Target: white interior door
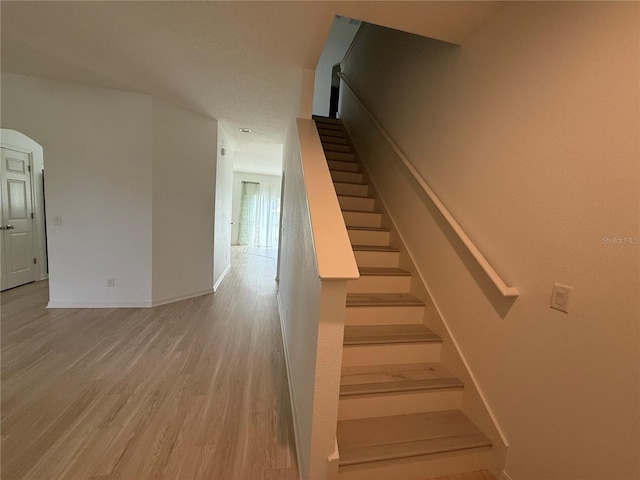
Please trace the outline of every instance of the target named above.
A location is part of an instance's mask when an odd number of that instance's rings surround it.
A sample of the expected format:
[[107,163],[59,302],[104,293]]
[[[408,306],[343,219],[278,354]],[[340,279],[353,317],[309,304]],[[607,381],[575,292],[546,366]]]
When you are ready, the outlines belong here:
[[31,185],[30,158],[28,154],[7,149],[1,148],[0,184],[2,208],[2,216],[0,226],[1,248],[1,266],[0,289],[4,290],[34,281],[35,277],[34,231]]

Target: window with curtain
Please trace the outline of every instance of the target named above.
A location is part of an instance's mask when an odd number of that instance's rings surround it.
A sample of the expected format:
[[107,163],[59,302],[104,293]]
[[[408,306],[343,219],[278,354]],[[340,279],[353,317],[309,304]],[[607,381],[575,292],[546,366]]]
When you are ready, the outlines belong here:
[[239,231],[238,244],[243,245],[273,248],[278,245],[280,206],[280,186],[273,184],[262,184],[254,182],[242,181],[239,223]]

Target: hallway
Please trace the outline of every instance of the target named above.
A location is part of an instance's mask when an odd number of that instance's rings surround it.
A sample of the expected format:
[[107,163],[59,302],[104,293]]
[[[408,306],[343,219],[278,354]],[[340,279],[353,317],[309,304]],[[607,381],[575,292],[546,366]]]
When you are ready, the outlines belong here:
[[48,298],[47,282],[32,284],[2,293],[2,480],[19,479],[127,480],[162,479],[240,479],[291,480],[298,479],[288,389],[276,298],[275,263],[272,258],[247,252],[245,247],[233,248],[232,269],[215,294],[147,309],[44,309]]

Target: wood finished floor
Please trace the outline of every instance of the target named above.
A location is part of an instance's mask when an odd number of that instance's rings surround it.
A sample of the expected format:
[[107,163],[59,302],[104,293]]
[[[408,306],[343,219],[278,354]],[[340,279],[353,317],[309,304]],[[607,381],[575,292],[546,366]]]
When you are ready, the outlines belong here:
[[1,297],[2,313],[1,480],[146,480],[245,479],[298,480],[288,389],[276,301],[275,264],[272,258],[234,248],[231,270],[215,294],[148,309],[44,309],[48,296],[46,281],[4,292]]

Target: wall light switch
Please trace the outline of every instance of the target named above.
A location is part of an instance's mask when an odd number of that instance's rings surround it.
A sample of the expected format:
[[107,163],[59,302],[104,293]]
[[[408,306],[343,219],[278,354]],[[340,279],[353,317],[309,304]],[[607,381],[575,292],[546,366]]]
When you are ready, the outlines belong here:
[[571,295],[573,287],[559,284],[554,284],[552,292],[550,307],[554,309],[568,313]]
[[58,226],[62,225],[62,220],[61,216],[55,216],[53,222],[54,225]]

